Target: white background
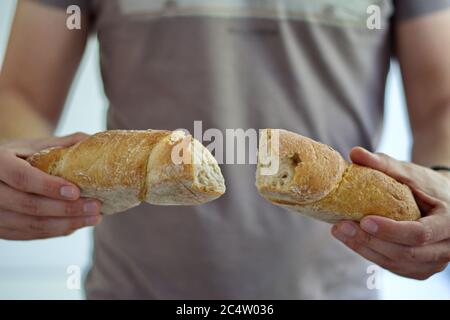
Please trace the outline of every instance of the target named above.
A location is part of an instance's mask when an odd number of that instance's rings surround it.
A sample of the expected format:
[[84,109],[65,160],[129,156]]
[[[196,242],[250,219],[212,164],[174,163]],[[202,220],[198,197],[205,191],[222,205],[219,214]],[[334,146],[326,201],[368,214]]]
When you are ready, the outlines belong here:
[[[91,242],[91,230],[86,229],[64,238],[26,242],[0,241],[0,299],[16,298],[21,299],[78,299],[83,297],[81,290],[68,290],[66,284],[67,276],[66,269],[72,265],[79,265],[85,272],[90,262]],[[78,131],[93,133],[104,129],[106,102],[103,95],[98,66],[98,45],[95,39],[91,39],[69,99],[61,122],[57,131],[58,136]],[[386,97],[387,106],[384,135],[379,150],[399,159],[408,160],[411,141],[398,67],[394,64],[388,82]],[[449,272],[435,276],[423,282],[401,278],[383,270],[381,285],[381,297],[385,299],[450,299],[450,277]],[[14,14],[15,0],[0,0],[0,64],[2,60],[7,41],[10,24]]]

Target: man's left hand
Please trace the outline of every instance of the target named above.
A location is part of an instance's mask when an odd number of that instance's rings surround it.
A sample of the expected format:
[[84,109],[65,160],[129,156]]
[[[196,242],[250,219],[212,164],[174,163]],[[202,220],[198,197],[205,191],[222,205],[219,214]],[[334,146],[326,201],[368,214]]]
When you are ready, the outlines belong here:
[[396,160],[386,155],[372,153],[360,147],[351,150],[350,157],[354,163],[381,171],[410,187],[422,213],[422,218],[416,221],[395,221],[391,219],[379,216],[367,216],[359,223],[352,221],[343,221],[333,226],[332,234],[347,246],[365,258],[392,272],[402,276],[420,280],[424,280],[435,274],[444,270],[450,261],[450,175],[446,172],[437,172],[425,167]]

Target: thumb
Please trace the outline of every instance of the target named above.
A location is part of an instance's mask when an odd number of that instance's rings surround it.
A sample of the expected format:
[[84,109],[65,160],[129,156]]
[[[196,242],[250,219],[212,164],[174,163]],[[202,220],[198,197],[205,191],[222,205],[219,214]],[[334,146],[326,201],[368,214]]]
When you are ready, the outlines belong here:
[[354,147],[350,153],[350,159],[356,164],[368,167],[382,172],[402,183],[408,185],[413,192],[416,198],[434,205],[441,199],[445,198],[443,192],[446,188],[441,188],[442,181],[436,172],[428,168],[411,163],[397,160],[385,154],[379,153],[373,153],[361,147]]
[[353,163],[363,166],[369,167],[376,170],[380,171],[403,183],[414,186],[414,181],[418,174],[414,172],[413,168],[410,167],[411,164],[400,161],[393,158],[385,154],[379,153],[374,153],[367,150],[361,147],[356,147],[351,150],[350,154],[350,158]]
[[61,137],[52,137],[41,139],[31,140],[27,140],[14,142],[7,145],[12,149],[14,154],[19,157],[25,158],[39,151],[53,147],[67,147],[72,145],[89,137],[90,136],[84,133],[78,132],[73,134]]
[[54,137],[47,139],[40,140],[36,143],[35,147],[38,147],[39,149],[40,150],[52,147],[68,147],[77,143],[89,137],[89,135],[85,133],[79,132],[77,132],[70,135],[68,135],[61,137]]

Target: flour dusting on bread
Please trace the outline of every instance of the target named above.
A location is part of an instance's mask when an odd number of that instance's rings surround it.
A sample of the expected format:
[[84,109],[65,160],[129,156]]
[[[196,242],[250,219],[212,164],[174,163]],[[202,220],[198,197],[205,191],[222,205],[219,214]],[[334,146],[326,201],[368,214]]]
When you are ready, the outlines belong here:
[[191,163],[183,163],[175,164],[171,157],[173,147],[188,139],[189,144],[197,144],[193,138],[185,135],[182,131],[150,130],[111,130],[98,133],[70,147],[64,148],[52,148],[33,155],[26,159],[34,166],[50,174],[62,177],[78,186],[83,196],[102,200],[102,212],[108,214],[123,211],[133,207],[144,201],[154,204],[165,205],[192,205],[201,204],[212,200],[222,195],[225,191],[222,175],[220,169],[209,151],[198,142],[209,161],[201,162],[198,166]]
[[[326,222],[334,223],[343,220],[359,220],[368,215],[381,215],[397,220],[416,220],[420,217],[420,213],[411,191],[407,186],[378,171],[346,162],[341,155],[330,147],[303,136],[285,130],[277,129],[279,133],[280,144],[279,157],[280,168],[274,175],[261,175],[261,163],[258,163],[256,175],[256,185],[259,192],[262,196],[274,204]],[[264,129],[269,131],[276,129]]]

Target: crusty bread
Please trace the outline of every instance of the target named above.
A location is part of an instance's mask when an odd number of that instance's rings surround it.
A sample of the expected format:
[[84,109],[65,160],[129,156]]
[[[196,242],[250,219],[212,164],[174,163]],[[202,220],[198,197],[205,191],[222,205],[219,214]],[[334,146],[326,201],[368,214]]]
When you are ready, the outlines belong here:
[[267,137],[266,143],[270,146],[273,142],[270,140],[276,130],[278,138],[278,148],[274,148],[275,155],[279,160],[279,165],[277,173],[272,175],[261,175],[262,164],[258,162],[256,177],[256,185],[260,194],[272,203],[317,219],[331,223],[335,223],[341,220],[359,220],[368,215],[378,215],[387,217],[397,220],[415,220],[420,218],[420,211],[409,188],[381,172],[354,164],[350,164],[343,159],[341,155],[330,147],[303,136],[282,129],[265,129],[264,133]]
[[[96,134],[68,148],[50,148],[33,155],[27,159],[30,164],[50,174],[62,177],[75,184],[80,188],[83,197],[89,197],[98,199],[102,201],[102,213],[109,214],[122,211],[138,205],[143,201],[153,204],[162,205],[190,205],[201,204],[217,198],[225,192],[224,180],[217,162],[207,149],[196,140],[180,131],[149,130],[145,131],[129,130],[112,130]],[[182,161],[173,161],[172,155],[179,153]]]

